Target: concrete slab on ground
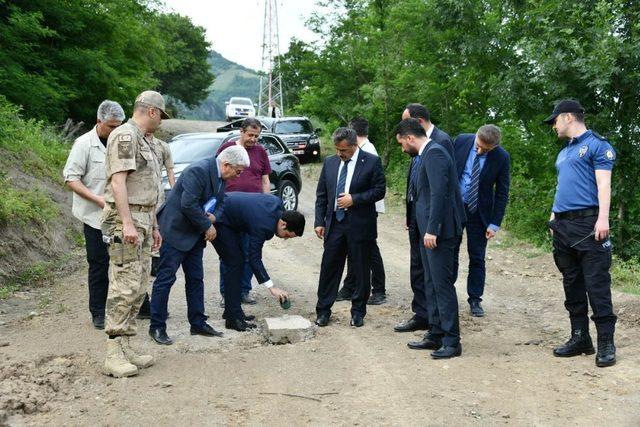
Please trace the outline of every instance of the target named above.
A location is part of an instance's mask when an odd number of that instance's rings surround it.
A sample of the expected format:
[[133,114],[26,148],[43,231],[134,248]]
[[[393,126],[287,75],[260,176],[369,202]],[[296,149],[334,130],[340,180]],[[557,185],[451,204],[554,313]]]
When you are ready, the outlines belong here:
[[285,315],[280,317],[273,317],[265,318],[263,331],[267,339],[270,343],[277,344],[295,343],[307,340],[315,335],[315,329],[312,323],[307,319],[298,315]]

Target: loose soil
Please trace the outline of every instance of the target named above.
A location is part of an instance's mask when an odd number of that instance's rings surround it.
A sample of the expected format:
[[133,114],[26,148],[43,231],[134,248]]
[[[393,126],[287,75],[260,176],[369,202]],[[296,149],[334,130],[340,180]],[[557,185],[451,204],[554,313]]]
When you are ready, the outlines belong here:
[[[176,340],[173,346],[157,346],[147,334],[148,321],[139,321],[139,333],[133,344],[156,357],[157,363],[132,379],[113,379],[99,373],[105,353],[105,334],[92,328],[87,307],[86,267],[64,277],[51,288],[21,292],[0,304],[0,425],[303,425],[601,425],[640,426],[640,303],[637,297],[614,292],[614,303],[619,316],[617,333],[618,365],[605,369],[595,368],[593,355],[560,360],[551,356],[552,347],[567,340],[569,329],[560,278],[550,255],[518,242],[502,232],[489,244],[487,263],[488,271],[484,318],[470,318],[465,294],[466,256],[462,255],[458,294],[460,305],[463,354],[459,359],[432,361],[428,352],[408,350],[406,342],[420,338],[422,333],[395,333],[392,326],[410,316],[409,253],[401,208],[391,206],[390,212],[379,218],[379,242],[387,274],[388,303],[369,308],[364,328],[349,327],[349,303],[336,303],[330,326],[318,330],[315,338],[295,345],[269,345],[258,331],[245,333],[224,330],[219,303],[217,256],[210,246],[205,254],[206,306],[212,326],[224,332],[224,338],[207,338],[189,335],[184,294],[184,280],[181,273],[171,295],[168,333]],[[305,165],[300,207],[308,222],[305,236],[287,241],[272,240],[265,245],[264,258],[275,283],[293,294],[290,312],[315,320],[314,309],[322,246],[312,231],[315,182],[320,165]],[[256,288],[258,304],[245,309],[259,318],[285,313],[264,289]]]

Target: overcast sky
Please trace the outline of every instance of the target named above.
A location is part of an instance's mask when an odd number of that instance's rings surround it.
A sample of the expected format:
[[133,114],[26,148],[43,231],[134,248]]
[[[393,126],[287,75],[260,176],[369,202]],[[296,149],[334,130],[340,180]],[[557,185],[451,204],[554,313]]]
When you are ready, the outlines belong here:
[[[189,16],[194,24],[204,27],[207,32],[207,38],[213,49],[232,61],[253,69],[259,69],[261,64],[264,11],[264,0],[164,0],[168,9],[183,15]],[[313,11],[317,10],[314,0],[277,0],[280,37],[280,52],[285,53],[292,37],[309,42],[315,38],[312,32],[307,29],[304,24]]]

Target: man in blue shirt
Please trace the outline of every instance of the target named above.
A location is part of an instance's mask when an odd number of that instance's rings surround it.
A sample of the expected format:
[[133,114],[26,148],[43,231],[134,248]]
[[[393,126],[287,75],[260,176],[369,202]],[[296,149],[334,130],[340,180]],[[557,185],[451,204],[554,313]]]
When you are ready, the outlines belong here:
[[614,335],[616,319],[612,306],[610,269],[612,246],[609,237],[609,216],[611,192],[611,176],[616,154],[611,145],[602,137],[586,128],[584,121],[584,110],[577,100],[563,100],[557,104],[552,113],[545,121],[557,132],[559,138],[570,140],[558,155],[556,165],[558,180],[549,226],[553,235],[553,250],[555,263],[562,274],[565,294],[565,307],[569,311],[572,333],[566,344],[553,350],[556,357],[571,357],[595,352],[589,332],[588,303],[590,302],[593,313],[591,317],[597,328],[597,343],[596,366],[603,367],[615,364],[615,354]]
[[[510,155],[500,146],[501,132],[497,126],[488,124],[480,127],[475,134],[460,134],[454,141],[455,156],[461,195],[464,203],[466,215],[467,247],[469,258],[469,269],[467,281],[468,301],[472,317],[484,317],[484,311],[481,305],[486,276],[485,259],[487,243],[498,231],[505,213],[508,198],[510,182]],[[460,243],[456,250],[456,276]]]

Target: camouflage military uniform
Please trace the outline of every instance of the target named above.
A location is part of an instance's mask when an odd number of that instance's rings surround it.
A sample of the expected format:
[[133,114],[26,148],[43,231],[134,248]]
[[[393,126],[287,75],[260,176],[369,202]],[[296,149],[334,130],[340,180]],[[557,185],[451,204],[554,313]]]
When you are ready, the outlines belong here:
[[109,248],[110,262],[109,270],[110,282],[106,308],[106,323],[105,332],[111,336],[136,335],[136,315],[143,301],[147,284],[150,278],[152,236],[155,213],[159,195],[160,166],[151,139],[144,139],[144,134],[134,121],[130,120],[112,132],[108,140],[106,162],[107,179],[102,229],[105,235],[117,237],[123,242],[123,222],[116,208],[111,179],[114,173],[127,171],[126,187],[131,215],[139,237],[138,246],[127,243],[112,243]]
[[[156,154],[160,167],[164,167],[168,174],[169,170],[174,168],[174,165],[170,149],[168,144],[164,141],[153,136],[153,143],[152,145]],[[159,186],[159,192],[158,209],[165,200],[164,187],[161,179]]]

